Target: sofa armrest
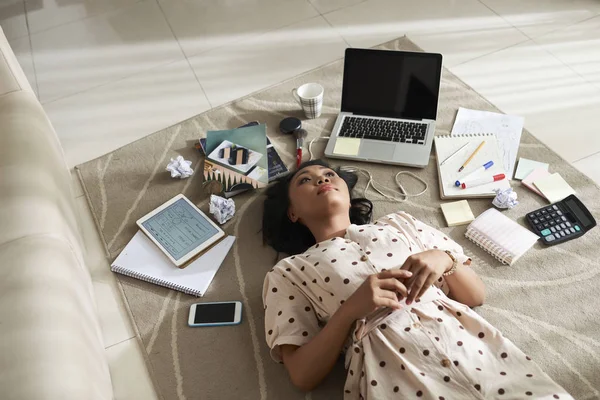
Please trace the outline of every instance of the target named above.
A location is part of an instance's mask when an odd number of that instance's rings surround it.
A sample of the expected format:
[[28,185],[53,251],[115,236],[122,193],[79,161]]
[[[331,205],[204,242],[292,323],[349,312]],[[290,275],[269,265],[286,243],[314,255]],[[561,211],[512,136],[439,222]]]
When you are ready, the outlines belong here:
[[17,91],[26,91],[34,93],[26,77],[24,72],[20,66],[15,55],[6,38],[1,28],[0,29],[0,96],[9,93]]

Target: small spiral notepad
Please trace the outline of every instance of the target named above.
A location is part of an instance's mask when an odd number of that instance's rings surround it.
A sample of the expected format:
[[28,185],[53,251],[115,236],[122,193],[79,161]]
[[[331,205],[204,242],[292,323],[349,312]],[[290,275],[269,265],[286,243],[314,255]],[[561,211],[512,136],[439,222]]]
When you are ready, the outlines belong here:
[[190,263],[186,268],[181,269],[175,266],[149,238],[139,230],[133,238],[111,265],[111,270],[115,272],[195,296],[203,296],[213,279],[221,264],[227,255],[235,240],[233,236],[226,237],[198,258]]
[[512,265],[526,252],[532,247],[539,238],[537,235],[523,227],[516,222],[507,217],[497,210],[492,208],[483,213],[468,226],[465,236],[470,240],[500,261],[505,264]]

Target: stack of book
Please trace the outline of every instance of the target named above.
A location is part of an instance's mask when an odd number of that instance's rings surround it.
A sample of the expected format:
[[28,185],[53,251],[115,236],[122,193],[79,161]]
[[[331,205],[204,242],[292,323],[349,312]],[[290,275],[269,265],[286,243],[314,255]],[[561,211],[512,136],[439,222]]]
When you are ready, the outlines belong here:
[[266,125],[255,122],[232,130],[208,131],[206,137],[199,140],[199,148],[206,156],[204,163],[204,184],[210,187],[212,193],[221,193],[228,198],[248,190],[262,188],[274,180],[287,175],[289,171],[266,135]]

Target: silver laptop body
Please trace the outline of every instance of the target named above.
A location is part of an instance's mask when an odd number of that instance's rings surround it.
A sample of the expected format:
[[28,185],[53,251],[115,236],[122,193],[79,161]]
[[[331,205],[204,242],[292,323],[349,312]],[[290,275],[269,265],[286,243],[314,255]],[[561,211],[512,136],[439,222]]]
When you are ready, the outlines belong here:
[[345,55],[344,75],[342,97],[342,109],[338,116],[324,154],[328,157],[425,168],[429,162],[434,135],[441,77],[442,58],[440,54],[348,48]]

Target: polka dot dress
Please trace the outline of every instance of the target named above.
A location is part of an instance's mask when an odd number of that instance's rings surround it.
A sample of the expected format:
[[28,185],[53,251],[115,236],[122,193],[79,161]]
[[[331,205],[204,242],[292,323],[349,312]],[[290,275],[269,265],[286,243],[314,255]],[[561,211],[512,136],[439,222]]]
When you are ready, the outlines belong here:
[[[424,294],[420,300],[393,312],[387,309],[378,310],[366,320],[358,321],[346,345],[347,380],[343,388],[344,399],[454,399],[458,398],[481,399],[573,399],[570,395],[542,371],[539,366],[479,315],[466,306],[447,297],[448,287],[443,277]],[[273,360],[281,362],[280,345],[287,344],[301,346],[311,340],[344,302],[369,275],[387,269],[400,268],[409,255],[431,249],[450,250],[455,254],[461,267],[471,263],[458,244],[442,233],[401,212],[383,217],[372,225],[350,226],[344,238],[336,238],[316,244],[304,253],[281,260],[266,276],[263,291],[265,310],[265,335]]]

